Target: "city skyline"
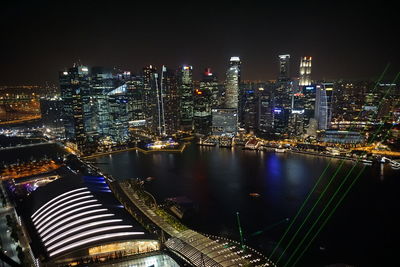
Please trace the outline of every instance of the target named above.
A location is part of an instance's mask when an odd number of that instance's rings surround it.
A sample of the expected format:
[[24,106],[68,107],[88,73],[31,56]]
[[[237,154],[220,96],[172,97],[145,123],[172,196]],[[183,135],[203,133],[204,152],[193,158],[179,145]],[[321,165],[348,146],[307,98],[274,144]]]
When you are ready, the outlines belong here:
[[397,44],[397,9],[385,3],[368,1],[337,2],[240,0],[139,2],[133,1],[23,1],[3,3],[0,13],[0,30],[3,37],[0,43],[0,130],[0,261],[11,266],[151,266],[155,267],[376,266],[392,266],[395,261],[399,220],[396,215],[400,184],[400,61]]
[[[389,6],[364,3],[361,9],[356,3],[349,4],[335,3],[328,7],[324,7],[308,3],[266,4],[259,3],[255,5],[239,1],[229,4],[223,1],[212,6],[200,4],[185,5],[179,2],[153,6],[142,3],[136,5],[123,3],[111,5],[100,4],[95,5],[91,2],[63,4],[52,4],[45,2],[8,4],[2,11],[2,31],[7,37],[1,45],[2,60],[0,67],[3,74],[0,83],[9,85],[33,83],[56,82],[58,77],[51,70],[61,69],[80,61],[83,65],[98,66],[113,66],[137,72],[144,66],[151,64],[160,67],[164,65],[172,67],[186,64],[194,66],[194,79],[199,81],[203,68],[210,67],[222,78],[225,72],[225,62],[232,56],[239,56],[243,63],[243,80],[265,80],[276,79],[277,54],[291,54],[291,68],[293,76],[298,76],[300,58],[304,56],[313,56],[313,79],[375,79],[387,64],[391,63],[394,69],[398,69],[399,63],[393,32],[395,27],[393,14]],[[394,76],[394,71],[387,76]]]

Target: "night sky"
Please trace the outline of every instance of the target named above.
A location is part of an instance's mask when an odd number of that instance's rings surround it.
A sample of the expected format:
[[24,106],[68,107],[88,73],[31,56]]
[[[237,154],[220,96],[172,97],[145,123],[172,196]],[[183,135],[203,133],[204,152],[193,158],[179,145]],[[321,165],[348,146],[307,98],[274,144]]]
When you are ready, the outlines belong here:
[[204,67],[211,66],[222,80],[230,57],[236,55],[241,56],[243,80],[260,80],[275,79],[277,75],[277,54],[288,53],[292,56],[291,75],[297,76],[300,56],[313,56],[313,79],[374,79],[381,73],[387,63],[391,62],[391,75],[400,70],[399,45],[396,40],[399,36],[399,26],[396,22],[396,8],[388,1],[354,1],[350,4],[343,1],[318,1],[314,2],[268,1],[163,1],[163,5],[155,1],[84,1],[66,1],[10,1],[1,4],[0,15],[0,84],[42,84],[46,81],[57,82],[59,71],[79,61],[90,66],[113,66],[137,72],[146,64],[176,66],[182,64],[194,65],[195,78],[199,78]]

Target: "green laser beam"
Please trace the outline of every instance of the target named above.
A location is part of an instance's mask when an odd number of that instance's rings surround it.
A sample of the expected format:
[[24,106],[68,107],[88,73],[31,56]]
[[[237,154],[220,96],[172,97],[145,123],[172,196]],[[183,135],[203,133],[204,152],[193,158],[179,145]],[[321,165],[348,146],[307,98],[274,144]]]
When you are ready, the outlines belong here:
[[358,163],[358,160],[353,166],[346,176],[345,178],[328,202],[314,223],[303,238],[292,254],[289,258],[287,262],[284,266],[285,267],[286,267],[297,252],[306,239],[313,229],[318,221],[320,220],[322,215],[324,214],[326,210],[332,202],[342,187],[350,176],[350,175],[353,171]]
[[331,177],[329,181],[315,203],[312,207],[310,211],[308,213],[306,217],[301,224],[295,233],[290,240],[286,247],[283,251],[278,259],[277,258],[276,264],[278,264],[282,258],[286,251],[290,246],[299,233],[302,228],[307,221],[318,204],[327,191],[331,184],[334,180],[341,169],[344,163],[344,160],[342,160],[339,166],[336,170],[332,177]]
[[[330,200],[321,213],[301,241],[292,254],[289,258],[287,262],[284,266],[285,267],[286,267],[294,256],[295,255],[316,225],[332,202],[341,188],[346,182],[352,171],[356,165],[353,166],[353,167],[339,186]],[[315,235],[311,240],[310,243],[312,243],[316,236],[319,234],[326,223],[336,210],[338,205],[341,204],[338,202],[339,204],[337,204],[329,214],[327,218],[324,222],[320,227]],[[345,192],[341,199],[342,200],[354,184],[357,179],[358,181],[358,179],[362,172],[365,168],[365,166],[364,166],[355,179],[349,186],[347,190]],[[294,266],[305,252],[305,251],[301,253],[299,257],[293,265]],[[378,129],[379,132],[382,127],[382,125],[381,124]],[[305,250],[309,249],[308,248],[311,244],[308,244]],[[359,159],[358,158],[356,163],[358,163]]]
[[[294,251],[291,256],[288,260],[284,267],[287,266],[300,247],[304,242],[316,225],[317,223],[325,212],[328,207],[347,180],[350,175],[350,174],[356,165],[353,166],[353,167],[347,175],[346,177],[341,183],[328,203],[320,214],[317,219],[313,224]],[[385,123],[382,123],[379,127],[375,132],[371,141],[371,144],[375,139],[375,138]],[[386,97],[386,96],[389,92],[393,86],[390,86],[389,88],[382,99],[383,101]],[[400,74],[400,71],[396,76],[392,84],[394,84],[397,80]],[[382,100],[381,103],[379,106],[378,111],[380,107],[380,106],[383,102]],[[355,180],[358,179],[358,178],[360,174],[359,174]],[[394,126],[392,124],[391,128]],[[386,135],[387,137],[388,133],[388,131]],[[329,217],[333,214],[331,213]],[[358,163],[359,159],[357,159]],[[353,182],[352,185],[354,184]],[[281,256],[282,257],[283,253]]]
[[[287,249],[288,249],[293,242],[296,237],[303,226],[311,215],[317,205],[329,187],[336,176],[338,172],[342,168],[344,161],[345,160],[341,160],[341,163],[337,170],[331,178],[329,182],[326,186],[323,192],[319,197],[314,205],[307,215],[303,222],[295,233],[290,240],[288,244],[281,254],[276,263],[279,263]],[[383,101],[390,90],[392,86],[390,86],[382,99]],[[379,105],[378,110],[379,110],[381,105],[383,102],[382,100]],[[400,73],[400,72],[399,72],[394,81],[396,81]],[[381,127],[380,126],[378,130],[378,133]],[[379,83],[379,82],[380,81],[376,82]],[[376,87],[377,83],[375,86]]]
[[[329,220],[333,215],[338,207],[342,202],[343,200],[359,178],[366,167],[365,165],[361,170],[357,176],[349,186],[327,217],[320,227],[311,239],[307,245],[300,254],[292,266],[295,266],[297,263],[307,250],[323,228]],[[395,126],[393,125],[392,125],[385,135],[385,139],[387,135],[388,137],[389,131]],[[290,259],[290,257],[288,262],[289,264]],[[397,104],[398,103],[394,104],[397,105]],[[293,255],[295,254],[294,252]]]
[[286,219],[281,220],[270,225],[269,225],[263,229],[255,232],[250,235],[251,237],[259,235],[266,231],[267,231],[281,224],[289,221],[289,218],[284,218]]
[[[321,181],[326,172],[330,166],[332,162],[332,160],[331,160],[323,171],[322,173],[317,180],[317,181],[311,190],[306,197],[297,213],[292,221],[286,229],[284,233],[279,241],[271,253],[269,257],[269,258],[273,258],[272,257],[285,238],[295,222],[303,210],[306,204],[317,187]],[[374,92],[376,88],[379,83],[383,78],[387,71],[390,66],[390,63],[388,63],[375,84],[375,85],[373,89]],[[358,117],[361,113],[361,111],[360,111]]]
[[293,264],[292,267],[294,267],[304,254],[323,228],[336,210],[348,193],[352,187],[361,175],[364,170],[365,170],[366,166],[363,166],[362,170],[360,171],[358,175],[353,181],[340,199],[331,212],[322,224],[320,228],[318,230],[314,235],[310,241]]
[[311,196],[314,191],[321,181],[323,176],[324,176],[329,167],[330,167],[332,160],[331,160],[326,167],[322,173],[306,198],[303,202],[299,210],[296,214],[294,218],[290,224],[285,231],[279,242],[277,244],[272,252],[269,257],[271,259],[277,249],[279,247],[283,240],[286,236],[294,223],[301,213],[305,206],[308,200]]
[[240,222],[239,213],[240,212],[236,212],[238,226],[240,235],[241,245],[242,249],[244,249],[244,243],[243,234]]

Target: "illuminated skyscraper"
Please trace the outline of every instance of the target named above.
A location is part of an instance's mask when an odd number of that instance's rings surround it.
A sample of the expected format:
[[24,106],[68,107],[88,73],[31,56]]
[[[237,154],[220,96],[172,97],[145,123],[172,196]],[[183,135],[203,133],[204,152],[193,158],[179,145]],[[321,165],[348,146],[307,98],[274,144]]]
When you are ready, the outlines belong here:
[[316,93],[315,114],[315,118],[317,122],[318,126],[318,129],[323,130],[329,129],[331,121],[332,113],[332,106],[333,88],[333,84],[331,83],[323,83],[316,86]]
[[311,85],[311,73],[312,61],[312,57],[303,57],[301,58],[300,67],[300,78],[299,85],[302,86],[307,86]]
[[211,94],[209,90],[195,89],[194,94],[194,130],[196,134],[207,135],[211,134],[211,121],[212,117],[211,100]]
[[163,65],[160,82],[160,86],[162,94],[162,105],[163,109],[164,133],[168,135],[171,135],[175,133],[179,130],[179,112],[178,114],[179,106],[179,98],[176,77],[175,72],[168,68]]
[[279,55],[279,73],[278,80],[279,82],[288,81],[290,78],[290,71],[289,73],[290,67],[290,55],[288,54],[282,54],[284,55]]
[[232,108],[218,108],[216,109],[212,109],[212,133],[213,135],[224,136],[232,137],[236,135],[238,130],[237,117],[237,110]]
[[191,131],[193,128],[193,85],[192,70],[192,66],[183,65],[178,71],[178,78],[177,82],[178,84],[179,104],[180,126],[181,130]]
[[230,57],[229,67],[226,74],[226,80],[225,99],[225,103],[224,108],[232,108],[236,109],[238,108],[239,96],[239,86],[241,78],[241,62],[239,57]]
[[90,100],[89,71],[87,66],[81,66],[75,67],[75,66],[67,71],[60,72],[59,78],[61,94],[61,97],[63,101],[63,121],[65,129],[66,138],[76,144],[78,149],[84,152],[86,149],[86,140],[88,136],[88,131],[90,131],[90,114],[89,105]]
[[158,134],[159,130],[158,129],[159,125],[158,120],[158,93],[157,95],[158,88],[157,73],[156,68],[150,65],[143,68],[143,75],[144,107],[144,111],[147,129],[154,134]]
[[220,86],[217,79],[216,75],[212,72],[210,68],[206,68],[203,74],[202,80],[200,82],[200,90],[205,91],[203,90],[208,91],[210,96],[211,106],[214,108],[218,107],[221,103]]

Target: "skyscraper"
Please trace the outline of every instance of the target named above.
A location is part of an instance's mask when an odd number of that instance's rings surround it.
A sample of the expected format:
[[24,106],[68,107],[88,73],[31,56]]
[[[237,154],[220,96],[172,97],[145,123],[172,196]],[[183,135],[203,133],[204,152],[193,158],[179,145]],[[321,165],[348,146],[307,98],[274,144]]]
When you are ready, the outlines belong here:
[[229,67],[226,74],[226,80],[225,99],[225,103],[224,107],[227,108],[232,108],[236,109],[238,108],[239,96],[239,86],[241,78],[241,62],[239,57],[235,56],[230,58]]
[[323,130],[329,129],[331,120],[332,112],[332,106],[333,88],[333,84],[331,83],[323,83],[316,86],[316,93],[315,114],[315,118],[317,122],[318,125],[318,129]]
[[208,91],[210,95],[211,106],[214,108],[218,107],[221,103],[220,86],[218,82],[217,76],[211,71],[211,68],[206,68],[204,72],[203,73],[202,79],[200,82],[200,90],[204,91]]
[[193,130],[193,85],[192,70],[192,66],[183,65],[178,71],[178,85],[179,103],[180,127],[182,130],[189,131]]
[[304,113],[303,120],[304,118],[303,126],[306,131],[310,126],[310,124],[311,120],[315,118],[315,113],[316,93],[316,87],[315,85],[311,85],[309,86],[304,86],[302,90],[304,97],[303,101],[304,105]]
[[158,111],[158,87],[157,89],[158,84],[157,77],[158,77],[157,73],[156,68],[150,65],[143,68],[143,80],[144,102],[145,106],[144,107],[145,121],[146,119],[146,126],[149,131],[154,134],[158,134],[159,130]]
[[141,121],[145,120],[145,115],[144,111],[145,105],[144,99],[143,78],[142,76],[138,75],[131,75],[130,79],[126,82],[127,85],[127,89],[130,100],[129,101],[129,113],[131,114],[130,119],[137,122],[137,121]]
[[87,118],[90,114],[89,109],[90,96],[89,75],[89,69],[85,66],[75,66],[66,71],[60,71],[59,78],[61,93],[61,97],[63,101],[63,121],[65,129],[66,138],[75,143],[78,149],[84,153],[87,149],[87,144],[86,140],[88,136],[87,131],[90,130],[90,125],[87,124],[91,121]]
[[160,82],[160,86],[163,97],[162,106],[163,104],[163,110],[164,132],[165,134],[170,135],[175,134],[179,129],[179,98],[176,77],[175,72],[168,68],[163,65]]
[[258,131],[259,133],[264,134],[271,133],[274,126],[274,115],[275,115],[274,111],[273,92],[272,88],[266,86],[264,87],[260,87],[257,89],[258,93],[258,107],[257,118],[258,124],[257,122]]
[[212,115],[211,110],[212,112],[211,103],[211,93],[207,90],[195,89],[194,96],[194,130],[196,134],[207,135],[211,134],[211,123]]
[[302,86],[307,86],[311,85],[311,73],[312,61],[312,57],[302,57],[300,63],[300,78],[299,85]]
[[279,71],[278,82],[287,81],[290,79],[290,71],[289,73],[290,67],[290,55],[288,54],[278,55],[279,59]]

